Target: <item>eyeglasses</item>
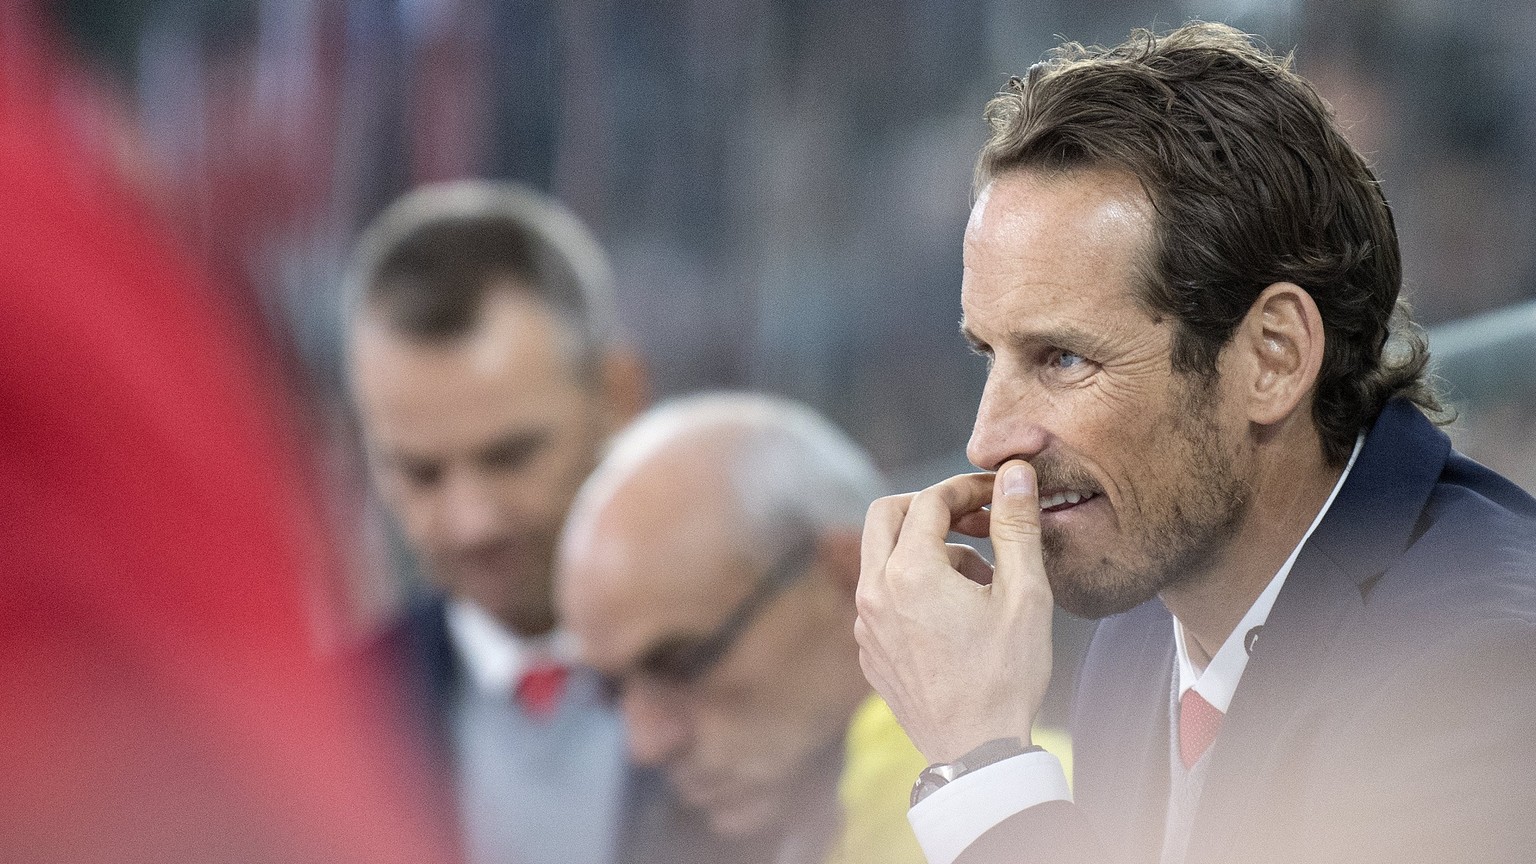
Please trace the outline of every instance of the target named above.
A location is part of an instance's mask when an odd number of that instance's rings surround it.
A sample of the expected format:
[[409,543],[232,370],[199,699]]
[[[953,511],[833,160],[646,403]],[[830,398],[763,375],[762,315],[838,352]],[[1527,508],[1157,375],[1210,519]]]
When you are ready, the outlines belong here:
[[782,593],[808,570],[815,555],[815,544],[808,539],[799,543],[770,567],[757,581],[751,591],[712,634],[701,639],[690,637],[671,637],[657,644],[632,665],[630,671],[616,675],[600,676],[605,697],[614,704],[633,686],[644,684],[655,692],[676,696],[686,693],[723,660],[743,634],[775,597]]

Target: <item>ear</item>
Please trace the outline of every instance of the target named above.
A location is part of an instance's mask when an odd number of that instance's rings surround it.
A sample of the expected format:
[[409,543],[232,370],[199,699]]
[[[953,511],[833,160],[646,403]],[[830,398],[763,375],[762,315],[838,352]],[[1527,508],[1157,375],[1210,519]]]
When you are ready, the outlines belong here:
[[1308,292],[1293,283],[1282,282],[1269,285],[1254,303],[1240,325],[1235,344],[1252,370],[1243,382],[1246,391],[1243,395],[1251,422],[1263,425],[1275,425],[1299,409],[1308,410],[1321,367],[1325,343],[1323,324],[1315,302]]
[[826,569],[833,583],[840,589],[844,590],[851,600],[857,587],[861,563],[861,533],[859,529],[850,527],[838,527],[824,530],[817,539],[816,563]]
[[617,432],[646,407],[650,400],[647,368],[639,355],[630,345],[615,343],[604,352],[599,372],[605,418],[608,434]]

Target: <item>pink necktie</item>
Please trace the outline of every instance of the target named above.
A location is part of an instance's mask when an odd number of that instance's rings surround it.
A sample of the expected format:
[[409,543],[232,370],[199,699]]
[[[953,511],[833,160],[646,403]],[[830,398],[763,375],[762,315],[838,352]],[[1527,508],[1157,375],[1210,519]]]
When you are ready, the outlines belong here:
[[1179,715],[1179,745],[1181,760],[1186,769],[1191,768],[1207,750],[1219,732],[1224,718],[1223,714],[1192,688],[1184,692],[1180,700]]
[[533,718],[542,721],[548,721],[557,710],[565,688],[568,670],[565,666],[549,661],[541,661],[531,665],[524,671],[515,690],[515,695],[520,707]]

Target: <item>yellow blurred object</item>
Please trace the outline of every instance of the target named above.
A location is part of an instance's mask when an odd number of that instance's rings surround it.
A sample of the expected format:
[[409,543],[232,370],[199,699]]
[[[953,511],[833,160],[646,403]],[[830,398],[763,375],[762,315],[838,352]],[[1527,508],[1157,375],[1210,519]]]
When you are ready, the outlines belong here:
[[843,814],[843,827],[824,864],[922,864],[925,859],[906,818],[911,784],[928,763],[906,736],[886,704],[877,696],[871,696],[855,712],[845,740],[845,764],[838,788]]
[[[854,714],[845,740],[845,763],[839,786],[839,798],[843,813],[843,827],[824,864],[922,864],[925,860],[906,818],[912,783],[928,763],[908,739],[886,704],[878,696],[870,696]],[[1071,779],[1071,754],[1069,737],[1063,730],[1037,729],[1032,733],[1033,741],[1059,758]]]
[[1059,759],[1070,788],[1073,780],[1073,769],[1071,740],[1069,734],[1065,729],[1043,727],[1036,727],[1031,734],[1032,743],[1041,747]]

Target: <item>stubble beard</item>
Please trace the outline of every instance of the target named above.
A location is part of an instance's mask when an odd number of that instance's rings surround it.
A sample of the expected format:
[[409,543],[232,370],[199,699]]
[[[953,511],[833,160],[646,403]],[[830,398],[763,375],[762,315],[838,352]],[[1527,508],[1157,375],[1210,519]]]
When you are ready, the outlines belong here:
[[[519,528],[512,535],[492,542],[482,549],[468,551],[444,564],[447,572],[459,574],[492,571],[491,584],[479,586],[479,591],[465,592],[515,633],[524,636],[540,636],[555,629],[559,622],[554,599],[553,576],[563,522],[580,485],[596,466],[599,453],[596,412],[594,407],[589,409],[580,428],[590,431],[590,437],[582,442],[582,455],[561,487],[558,516]],[[450,593],[460,593],[453,588],[471,583],[473,577],[460,576],[448,581]],[[486,567],[489,561],[498,566]],[[473,596],[483,591],[483,597]]]
[[[1122,537],[1132,545],[1124,552],[1092,550],[1057,528],[1045,528],[1042,533],[1043,558],[1056,604],[1073,615],[1094,620],[1133,609],[1166,589],[1198,578],[1236,533],[1249,507],[1250,488],[1234,467],[1235,457],[1222,448],[1218,431],[1212,422],[1212,404],[1197,383],[1172,415],[1172,432],[1167,440],[1177,441],[1175,452],[1161,463],[1181,466],[1185,477],[1167,487],[1160,511],[1120,515]],[[1072,468],[1044,466],[1041,475],[1069,479],[1075,475]]]
[[500,540],[478,549],[462,551],[428,565],[434,581],[451,595],[472,601],[519,635],[534,636],[550,631],[556,625],[551,578],[557,538],[551,529],[538,528],[511,539]]

